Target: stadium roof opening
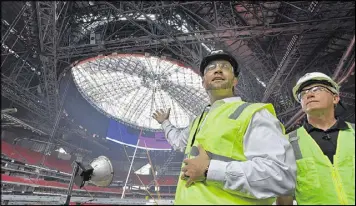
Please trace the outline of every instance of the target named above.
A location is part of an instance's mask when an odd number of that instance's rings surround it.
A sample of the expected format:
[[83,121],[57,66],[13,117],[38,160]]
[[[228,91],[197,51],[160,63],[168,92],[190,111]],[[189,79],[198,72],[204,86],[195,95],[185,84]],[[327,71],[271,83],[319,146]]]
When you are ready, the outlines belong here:
[[95,57],[80,62],[72,68],[72,72],[76,86],[85,99],[90,102],[93,106],[106,115],[120,122],[136,127],[153,131],[157,131],[161,130],[160,125],[152,118],[152,114],[155,110],[171,108],[170,121],[177,127],[187,127],[190,119],[200,112],[203,107],[208,104],[208,97],[201,84],[201,80],[200,76],[190,69],[183,66],[177,62],[168,60],[166,58],[140,54],[114,54],[112,55]]

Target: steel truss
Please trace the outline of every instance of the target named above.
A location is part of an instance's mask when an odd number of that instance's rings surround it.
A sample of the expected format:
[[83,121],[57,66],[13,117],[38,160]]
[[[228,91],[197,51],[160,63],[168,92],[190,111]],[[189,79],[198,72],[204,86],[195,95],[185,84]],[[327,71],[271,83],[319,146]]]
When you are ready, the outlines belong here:
[[[278,92],[280,93],[276,95],[280,95],[281,88],[283,87],[284,83],[280,84],[279,80],[286,76],[288,77],[295,67],[297,63],[299,63],[301,56],[305,57],[302,52],[298,52],[298,48],[302,45],[303,39],[306,34],[305,35],[303,30],[300,35],[293,35],[293,36],[288,44],[287,49],[285,53],[279,63],[279,64],[269,82],[265,91],[262,101],[266,102],[273,92]],[[318,2],[311,2],[307,13],[312,14],[317,6]],[[292,65],[292,68],[291,68],[287,66]],[[309,14],[309,18],[313,17]],[[308,52],[307,50],[305,53]],[[286,79],[288,78],[283,78]]]
[[[153,40],[151,35],[143,36],[136,38],[128,38],[106,41],[100,45],[87,44],[74,46],[70,46],[58,48],[58,59],[73,57],[77,57],[96,56],[94,55],[109,53],[122,50],[132,52],[141,50],[145,48],[160,48],[167,44],[174,46],[187,45],[202,43],[222,42],[226,39],[242,40],[261,37],[265,35],[290,35],[304,31],[310,30],[316,26],[309,25],[302,25],[309,22],[298,22],[296,23],[291,23],[288,25],[271,25],[271,27],[267,29],[261,26],[252,28],[248,26],[244,27],[235,27],[227,29],[223,29],[214,31],[212,30],[198,31],[187,33],[174,34],[172,38],[165,36],[157,36]],[[331,24],[335,26],[339,23],[333,23],[334,21],[340,19],[331,19],[327,21],[319,21],[321,29],[320,29],[319,33],[331,31],[326,27]],[[176,39],[180,42],[178,43],[174,40]],[[347,17],[346,20],[352,19]]]
[[[283,107],[278,109],[281,112],[289,110],[294,111],[294,109],[298,107],[297,102],[292,98],[291,89],[287,90],[283,88],[292,88],[287,85],[294,82],[297,80],[289,80],[294,76],[300,76],[304,74],[304,72],[297,72],[297,69],[305,70],[307,65],[313,63],[313,61],[320,57],[318,53],[314,59],[316,53],[323,50],[322,49],[326,45],[330,45],[326,42],[329,38],[327,36],[323,38],[324,34],[306,33],[301,30],[301,33],[293,36],[287,46],[287,50],[279,59],[279,65],[270,79],[264,94],[262,101],[272,101],[275,105],[279,105]],[[320,8],[324,8],[327,6],[322,3],[312,2],[308,8],[310,14],[306,18],[310,19],[313,17],[313,13],[320,13]],[[327,16],[332,18],[337,16],[340,17],[340,12],[338,15],[334,13],[333,15],[330,14],[322,16]],[[348,24],[344,22],[338,22],[345,25],[340,27],[346,28]],[[281,97],[287,97],[285,101],[281,101]],[[344,44],[341,48],[345,49],[346,45]],[[352,22],[348,25],[352,27]],[[325,73],[331,74],[331,72],[327,72]],[[325,34],[330,35],[330,32]],[[336,63],[334,61],[331,65]],[[313,58],[310,57],[314,54]],[[330,26],[332,29],[334,26]],[[332,32],[335,36],[335,32]],[[285,117],[290,117],[290,115]]]
[[3,96],[13,101],[32,112],[38,115],[39,117],[46,118],[46,107],[45,107],[39,103],[42,100],[36,96],[28,91],[24,89],[16,83],[7,77],[3,75],[2,74],[1,81],[1,86],[2,96]]
[[[243,2],[239,1],[221,2],[179,2],[175,1],[169,2],[156,1],[148,2],[119,2],[95,2],[95,6],[85,3],[73,3],[75,13],[66,11],[71,7],[69,2],[52,3],[48,2],[36,3],[37,19],[36,23],[39,36],[41,72],[41,89],[45,91],[46,102],[42,105],[35,105],[36,85],[32,85],[30,80],[38,77],[32,74],[30,68],[38,66],[36,61],[32,61],[31,53],[24,53],[19,56],[29,62],[29,66],[18,63],[10,78],[3,80],[11,90],[24,93],[10,96],[17,92],[4,91],[5,96],[12,98],[18,103],[38,114],[54,114],[58,107],[58,88],[56,75],[62,67],[60,61],[68,62],[100,54],[148,52],[155,55],[169,55],[196,69],[201,57],[208,53],[208,49],[201,44],[204,43],[209,49],[226,49],[236,56],[242,69],[242,75],[236,90],[245,100],[271,102],[276,106],[277,112],[284,121],[288,120],[299,105],[292,99],[291,86],[299,76],[308,71],[320,70],[321,65],[328,60],[325,64],[333,65],[339,56],[333,54],[346,48],[346,43],[338,43],[338,50],[334,50],[336,42],[349,41],[348,34],[353,33],[354,27],[354,2],[345,2],[341,3],[308,1],[290,2]],[[87,38],[90,32],[100,32],[102,37],[100,43],[88,44]],[[92,18],[87,22],[83,22],[82,18],[91,12],[98,19]],[[187,110],[194,111],[198,108],[189,107],[198,104],[186,103]],[[115,22],[124,17],[125,21],[119,22],[120,28],[115,27]],[[112,23],[102,21],[111,17],[115,19]],[[157,15],[155,20],[150,19],[151,14]],[[67,24],[69,18],[73,20],[74,24]],[[335,67],[325,73],[332,74]],[[23,13],[32,10],[28,6]],[[183,32],[183,24],[189,31]],[[100,27],[92,25],[102,23]],[[33,28],[31,20],[28,24]],[[177,97],[183,98],[184,94]],[[142,24],[142,16],[145,20]],[[29,88],[27,93],[25,89]]]
[[64,22],[64,17],[69,4],[66,2],[44,2],[36,2],[37,17],[39,36],[40,48],[41,72],[42,70],[41,80],[44,84],[44,89],[46,94],[46,98],[48,107],[47,115],[54,121],[56,114],[58,110],[58,93],[57,70],[57,48],[59,41],[59,37],[61,33],[61,28]]
[[[301,20],[289,19],[291,21],[284,23],[278,23],[274,24],[269,22],[268,17],[265,16],[263,24],[252,24],[248,17],[246,21],[241,13],[234,14],[235,19],[233,21],[224,19],[226,17],[218,18],[221,13],[222,9],[227,8],[225,4],[218,6],[216,4],[209,4],[211,14],[206,14],[199,13],[200,8],[194,10],[190,10],[189,5],[180,6],[184,11],[185,15],[191,22],[195,22],[198,27],[203,30],[194,32],[173,34],[171,31],[169,35],[156,35],[152,37],[152,33],[148,33],[149,35],[132,38],[128,37],[117,40],[106,41],[99,45],[85,45],[69,47],[62,52],[67,56],[69,50],[74,51],[69,56],[90,56],[99,53],[124,50],[132,52],[141,51],[148,47],[152,49],[158,49],[168,45],[161,42],[164,42],[178,50],[184,50],[183,45],[193,46],[203,43],[216,45],[218,41],[228,46],[224,47],[237,56],[247,56],[247,58],[239,60],[253,76],[262,80],[271,79],[270,86],[266,91],[265,100],[274,92],[272,101],[277,105],[284,104],[277,110],[282,111],[289,108],[297,106],[295,101],[290,98],[290,93],[285,94],[279,98],[278,93],[282,87],[274,88],[276,84],[275,80],[282,79],[286,80],[291,74],[291,70],[284,74],[283,71],[290,65],[294,68],[299,60],[301,54],[294,55],[287,53],[289,58],[285,58],[280,64],[285,66],[276,69],[276,62],[266,53],[266,49],[262,47],[258,39],[263,36],[273,35],[286,36],[297,35],[301,33],[326,33],[341,25],[337,22],[343,18],[333,18],[318,20],[311,20],[307,18],[301,18]],[[272,79],[268,72],[262,74],[258,71],[267,67],[271,71],[280,71]],[[259,93],[254,89],[253,84],[249,87],[245,87],[239,90],[251,94]],[[161,14],[165,12],[151,6],[146,12],[157,13]],[[126,14],[133,12],[143,12],[136,7],[131,5]],[[239,19],[238,27],[234,27],[228,22],[235,22]],[[247,78],[246,82],[257,82],[252,78]],[[192,60],[184,60],[185,55],[181,55],[184,62],[192,62]],[[164,27],[169,30],[167,23],[161,22]],[[353,17],[345,17],[347,21]],[[254,97],[255,101],[261,98]],[[247,5],[243,5],[246,11]],[[201,17],[205,15],[205,20]],[[289,65],[291,61],[295,63]],[[171,17],[171,20],[177,20]],[[134,10],[130,10],[133,6]],[[141,25],[140,29],[144,29]],[[217,22],[216,18],[220,19]],[[283,16],[282,18],[288,19]]]

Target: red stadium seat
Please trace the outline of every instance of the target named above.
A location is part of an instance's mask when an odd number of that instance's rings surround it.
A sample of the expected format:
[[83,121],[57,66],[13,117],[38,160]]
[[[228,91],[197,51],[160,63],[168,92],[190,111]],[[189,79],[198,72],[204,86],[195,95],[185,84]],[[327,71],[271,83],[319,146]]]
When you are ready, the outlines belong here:
[[46,158],[45,165],[46,166],[50,168],[56,169],[63,172],[70,173],[71,175],[72,171],[71,162],[69,161],[61,160],[52,156],[49,156]]
[[[141,175],[131,174],[130,176],[133,183],[134,184],[142,186],[142,184],[147,185],[154,179],[153,176],[149,175]],[[162,176],[158,178],[158,184],[161,186],[176,186],[178,183],[178,176]],[[142,181],[142,183],[140,182]]]
[[[18,145],[13,145],[8,143],[4,141],[2,141],[1,150],[3,154],[15,160],[32,165],[38,165],[41,163],[43,155],[42,153],[36,152]],[[55,157],[49,156],[45,160],[44,165],[52,169],[56,169],[63,172],[69,173],[71,174],[72,172],[71,161],[61,160]]]
[[2,141],[1,148],[1,150],[2,154],[3,154],[7,156],[12,159],[23,162],[24,160],[25,159],[21,157],[21,156],[15,149],[12,145],[4,141]]
[[36,152],[25,148],[17,145],[13,145],[13,146],[20,155],[24,158],[25,158],[26,162],[26,163],[34,165],[39,165],[41,162],[43,156],[42,153]]
[[[11,176],[3,174],[1,174],[1,180],[4,182],[12,182],[28,184],[35,186],[39,186],[52,187],[68,189],[68,184],[58,182],[50,181],[46,181],[41,179],[35,180],[37,179],[30,179],[22,177]],[[99,192],[114,193],[121,194],[122,190],[123,189],[110,188],[106,188],[94,186],[85,186],[85,187],[81,189],[82,190],[84,190],[84,188],[88,191],[93,192]],[[73,190],[81,190],[76,185],[74,185]]]
[[166,186],[176,186],[178,183],[178,176],[164,176],[160,178],[159,179],[158,181],[159,185]]

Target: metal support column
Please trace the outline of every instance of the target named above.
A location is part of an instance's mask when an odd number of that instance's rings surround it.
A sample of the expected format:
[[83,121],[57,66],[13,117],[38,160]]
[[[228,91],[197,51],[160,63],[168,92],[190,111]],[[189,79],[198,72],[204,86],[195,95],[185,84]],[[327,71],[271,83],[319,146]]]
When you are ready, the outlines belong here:
[[77,162],[74,162],[75,166],[74,166],[70,182],[67,193],[66,201],[64,205],[69,205],[71,197],[71,195],[74,183],[75,176],[76,176],[79,170],[79,166]]
[[136,147],[133,155],[129,169],[125,183],[123,190],[123,192],[121,198],[122,199],[124,198],[124,194],[125,194],[126,187],[129,177],[131,170],[135,157],[136,153],[139,143],[140,140],[138,139]]
[[[67,77],[66,83],[62,99],[61,99],[59,111],[58,109],[56,116],[55,123],[53,126],[50,136],[49,140],[45,149],[45,153],[44,154],[40,165],[43,166],[46,158],[46,154],[49,152],[50,148],[50,146],[52,143],[58,127],[59,122],[62,112],[64,104],[64,100],[66,99],[68,89],[71,81],[70,76],[71,78],[70,71],[69,74]],[[40,171],[37,176],[37,180],[39,176]]]

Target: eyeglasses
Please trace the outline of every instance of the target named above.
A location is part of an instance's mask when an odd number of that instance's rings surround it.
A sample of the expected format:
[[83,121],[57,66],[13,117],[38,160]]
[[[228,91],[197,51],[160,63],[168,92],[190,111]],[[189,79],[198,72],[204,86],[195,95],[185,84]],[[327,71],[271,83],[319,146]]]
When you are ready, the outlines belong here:
[[205,74],[214,70],[218,67],[223,70],[226,71],[233,71],[233,66],[232,68],[231,64],[227,63],[223,62],[225,63],[212,63],[208,64],[205,68],[204,73]]
[[333,92],[331,92],[328,88],[321,86],[313,86],[315,87],[310,87],[312,88],[302,90],[297,96],[297,97],[299,100],[299,101],[304,97],[305,97],[306,94],[310,92],[314,94],[319,92],[322,91],[328,91],[332,93],[333,94]]

